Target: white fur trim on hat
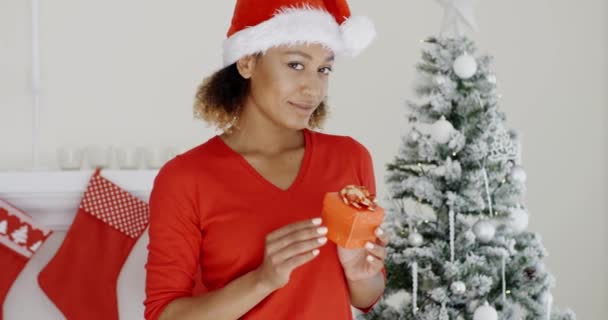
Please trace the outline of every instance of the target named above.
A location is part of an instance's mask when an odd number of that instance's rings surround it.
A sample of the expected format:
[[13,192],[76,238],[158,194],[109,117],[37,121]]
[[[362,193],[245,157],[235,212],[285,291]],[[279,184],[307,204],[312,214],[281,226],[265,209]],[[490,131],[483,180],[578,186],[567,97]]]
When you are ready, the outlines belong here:
[[273,47],[284,45],[292,45],[308,43],[319,43],[331,50],[337,55],[344,54],[355,56],[371,42],[375,35],[375,30],[372,22],[364,17],[352,17],[339,26],[333,16],[325,10],[305,6],[307,7],[291,7],[281,9],[271,18],[255,26],[246,28],[235,33],[224,41],[223,48],[223,66],[225,67],[234,63],[243,56],[265,51]]
[[375,27],[370,19],[364,16],[351,16],[348,20],[344,21],[340,27],[342,33],[342,37],[345,48],[345,53],[351,56],[355,56],[365,49],[372,42],[376,35]]

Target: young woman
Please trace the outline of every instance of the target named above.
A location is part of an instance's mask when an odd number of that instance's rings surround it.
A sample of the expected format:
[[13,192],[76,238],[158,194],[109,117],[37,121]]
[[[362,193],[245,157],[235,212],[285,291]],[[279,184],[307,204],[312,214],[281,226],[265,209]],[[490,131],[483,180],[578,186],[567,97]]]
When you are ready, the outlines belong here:
[[[204,81],[196,95],[195,111],[199,117],[221,129],[223,133],[171,160],[158,172],[150,199],[150,219],[145,308],[145,319],[320,319],[343,320],[352,319],[351,305],[366,313],[381,296],[385,287],[384,256],[388,238],[379,228],[376,232],[377,241],[361,249],[347,249],[338,247],[326,238],[327,229],[320,217],[324,193],[338,191],[348,184],[365,186],[375,195],[375,182],[371,156],[364,146],[349,136],[330,135],[312,131],[321,126],[327,115],[326,95],[332,66],[337,56],[353,55],[368,45],[374,35],[373,25],[363,17],[351,17],[345,1],[237,1],[231,28],[224,46],[224,68]],[[192,294],[195,282],[203,283],[202,293]]]

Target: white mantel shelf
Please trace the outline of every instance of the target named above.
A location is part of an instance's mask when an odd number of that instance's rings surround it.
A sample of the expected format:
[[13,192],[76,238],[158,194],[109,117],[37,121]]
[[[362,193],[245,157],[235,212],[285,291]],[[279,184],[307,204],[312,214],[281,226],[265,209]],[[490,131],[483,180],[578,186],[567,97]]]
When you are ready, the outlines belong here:
[[[29,215],[35,220],[56,231],[64,231],[68,229],[75,215],[88,182],[95,170],[80,170],[78,171],[18,171],[0,172],[0,198],[9,202]],[[101,175],[142,200],[148,202],[151,189],[158,170],[115,170],[109,169],[101,171]]]

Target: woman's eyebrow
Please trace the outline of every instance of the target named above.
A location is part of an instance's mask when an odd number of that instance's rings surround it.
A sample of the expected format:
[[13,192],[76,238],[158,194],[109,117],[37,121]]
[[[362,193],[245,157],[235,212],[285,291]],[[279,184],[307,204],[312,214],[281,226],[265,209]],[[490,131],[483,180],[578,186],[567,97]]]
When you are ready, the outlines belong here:
[[[304,52],[296,50],[291,50],[293,51],[287,51],[286,54],[297,55],[301,56],[308,59],[308,60],[312,60],[313,59],[312,56]],[[335,60],[335,58],[333,54],[326,59],[326,62],[330,62]]]

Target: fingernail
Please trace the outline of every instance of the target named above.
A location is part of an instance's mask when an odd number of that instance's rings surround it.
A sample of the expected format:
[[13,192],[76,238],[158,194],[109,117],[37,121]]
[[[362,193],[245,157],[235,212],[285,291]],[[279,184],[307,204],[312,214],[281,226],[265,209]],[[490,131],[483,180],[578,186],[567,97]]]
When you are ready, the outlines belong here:
[[318,242],[321,244],[325,244],[327,242],[327,238],[325,237],[321,237],[323,238],[318,238]]
[[317,229],[317,232],[320,234],[326,234],[328,232],[328,228],[326,227],[321,227]]
[[318,226],[319,225],[322,223],[322,219],[320,218],[314,218],[312,221],[313,224]]
[[376,228],[376,235],[377,235],[379,236],[384,234],[384,231],[382,229],[378,228],[377,230]]
[[368,250],[372,250],[374,248],[374,244],[370,243],[372,242],[367,242],[365,246]]
[[367,256],[367,261],[371,263],[372,262],[374,261],[374,258],[370,255]]
[[321,252],[317,249],[314,249],[312,252],[313,255],[316,256]]

